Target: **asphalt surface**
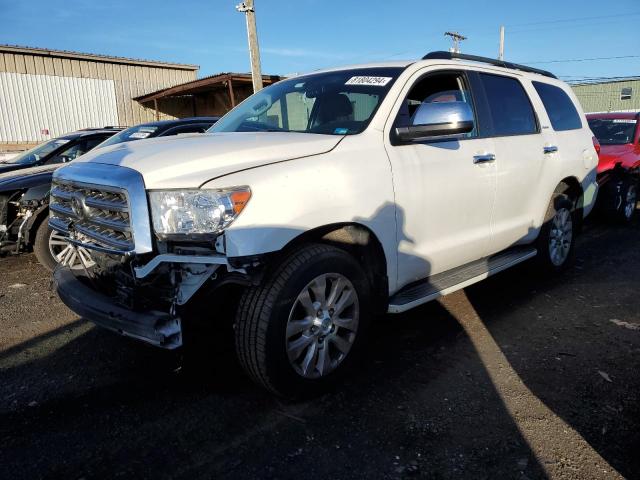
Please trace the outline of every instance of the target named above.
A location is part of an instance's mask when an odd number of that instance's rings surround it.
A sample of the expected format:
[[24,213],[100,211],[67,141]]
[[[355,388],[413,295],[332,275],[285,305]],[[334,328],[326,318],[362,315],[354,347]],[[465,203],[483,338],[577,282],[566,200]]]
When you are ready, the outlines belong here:
[[575,266],[556,278],[537,278],[525,264],[399,317],[388,316],[375,325],[361,368],[335,390],[319,398],[296,404],[282,402],[253,385],[242,373],[230,352],[206,352],[187,362],[180,355],[159,351],[94,327],[68,311],[50,289],[49,276],[30,255],[0,260],[0,478],[306,478],[568,478],[640,478],[640,273],[640,225],[624,228],[591,222],[579,240]]

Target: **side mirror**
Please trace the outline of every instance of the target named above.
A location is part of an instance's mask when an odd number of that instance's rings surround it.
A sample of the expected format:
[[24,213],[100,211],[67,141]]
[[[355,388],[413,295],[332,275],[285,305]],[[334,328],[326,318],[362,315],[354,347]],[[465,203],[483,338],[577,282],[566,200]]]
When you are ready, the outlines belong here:
[[399,127],[394,130],[397,138],[402,141],[411,141],[420,139],[442,137],[453,137],[471,132],[474,127],[473,113],[470,107],[466,102],[456,101],[450,102],[422,103],[416,111],[412,118],[412,125],[407,127]]

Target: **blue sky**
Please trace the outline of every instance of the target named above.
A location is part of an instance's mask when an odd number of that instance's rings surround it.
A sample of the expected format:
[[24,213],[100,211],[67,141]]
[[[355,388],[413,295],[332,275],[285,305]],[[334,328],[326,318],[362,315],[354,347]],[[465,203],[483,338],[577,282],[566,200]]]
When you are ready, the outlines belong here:
[[[302,73],[324,67],[380,60],[418,58],[428,51],[448,49],[450,43],[442,34],[447,30],[456,30],[470,37],[462,46],[463,52],[489,56],[497,56],[499,25],[506,25],[506,59],[548,69],[568,80],[581,78],[640,75],[640,37],[637,26],[640,21],[640,1],[546,0],[529,1],[433,0],[255,0],[264,74]],[[201,65],[200,76],[226,71],[245,72],[249,69],[244,15],[234,11],[239,0],[106,0],[0,0],[0,43],[21,45],[196,64]],[[603,57],[627,57],[602,60],[543,63],[548,61],[590,59]]]

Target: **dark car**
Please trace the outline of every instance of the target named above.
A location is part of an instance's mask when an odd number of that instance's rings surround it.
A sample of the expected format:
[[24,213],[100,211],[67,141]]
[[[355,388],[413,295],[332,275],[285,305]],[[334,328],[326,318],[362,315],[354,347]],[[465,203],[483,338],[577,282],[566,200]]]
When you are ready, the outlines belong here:
[[220,117],[193,117],[173,120],[166,120],[146,123],[134,126],[120,132],[98,146],[103,147],[120,143],[148,138],[177,135],[191,133],[203,133],[211,127]]
[[[41,264],[51,270],[61,262],[76,268],[83,268],[91,264],[91,258],[88,251],[70,245],[47,227],[49,194],[53,172],[66,162],[80,155],[67,155],[67,150],[60,150],[52,156],[48,156],[44,162],[38,161],[34,167],[0,174],[0,253],[18,253],[25,250],[33,250]],[[195,117],[193,118],[153,122],[135,126],[124,130],[109,130],[108,135],[101,136],[99,140],[91,142],[91,148],[101,148],[109,145],[147,138],[192,133],[205,132],[219,117]],[[66,139],[77,134],[85,134],[90,131],[80,131],[60,138]],[[26,153],[33,154],[36,149]],[[57,162],[59,156],[63,157]]]
[[25,169],[38,166],[62,164],[74,159],[92,149],[116,133],[123,129],[120,127],[106,127],[98,129],[86,129],[77,131],[45,142],[38,145],[32,149],[22,153],[11,159],[0,162],[0,174],[12,171]]

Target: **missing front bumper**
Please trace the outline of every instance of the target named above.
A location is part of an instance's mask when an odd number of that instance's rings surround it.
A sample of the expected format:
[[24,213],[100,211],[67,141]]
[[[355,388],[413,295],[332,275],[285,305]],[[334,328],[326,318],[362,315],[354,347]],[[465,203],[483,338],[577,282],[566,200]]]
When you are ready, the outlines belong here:
[[115,300],[92,289],[74,275],[68,267],[60,266],[54,271],[54,280],[58,294],[65,305],[82,317],[102,327],[116,332],[122,335],[135,338],[165,349],[174,349],[182,346],[182,328],[180,318],[165,312],[155,311],[137,312],[118,305]]

